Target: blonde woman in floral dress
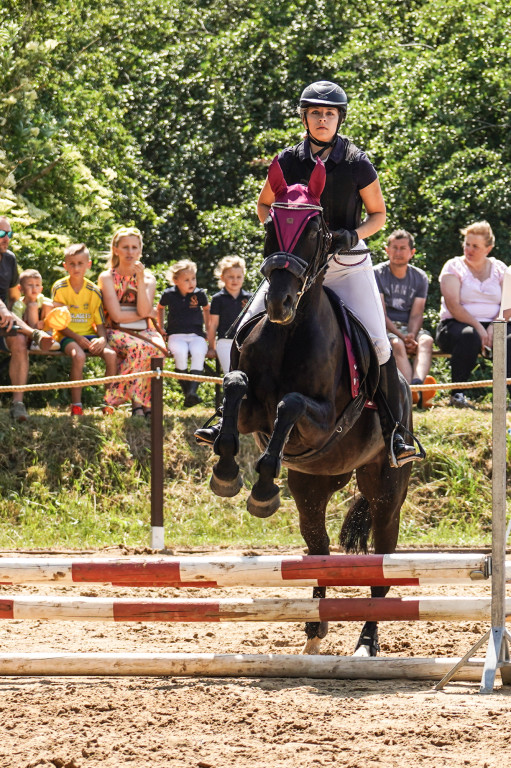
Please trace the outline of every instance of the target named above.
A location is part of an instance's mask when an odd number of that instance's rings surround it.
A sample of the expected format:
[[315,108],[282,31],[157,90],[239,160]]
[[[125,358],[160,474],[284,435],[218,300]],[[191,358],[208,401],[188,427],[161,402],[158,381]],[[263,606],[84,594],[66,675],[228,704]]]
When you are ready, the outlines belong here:
[[[116,326],[121,322],[130,325],[147,318],[156,318],[156,310],[153,305],[156,287],[155,277],[144,266],[141,260],[143,243],[141,232],[135,228],[121,227],[115,233],[111,242],[111,253],[106,271],[100,274],[98,284],[102,292],[109,346],[116,351],[118,359],[118,374],[126,374],[151,370],[151,358],[161,356],[166,344],[148,320],[147,328],[134,331],[122,330]],[[109,389],[105,402],[113,408],[125,402],[132,402],[132,416],[151,416],[151,381],[149,377],[115,382]]]

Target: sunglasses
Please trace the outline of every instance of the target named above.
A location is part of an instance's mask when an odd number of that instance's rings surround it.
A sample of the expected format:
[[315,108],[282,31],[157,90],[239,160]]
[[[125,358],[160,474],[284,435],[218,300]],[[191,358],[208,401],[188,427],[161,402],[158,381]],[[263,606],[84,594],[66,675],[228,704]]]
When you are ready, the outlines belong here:
[[7,231],[7,230],[0,229],[0,239],[1,239],[6,236],[11,239],[13,235],[13,231],[11,230]]

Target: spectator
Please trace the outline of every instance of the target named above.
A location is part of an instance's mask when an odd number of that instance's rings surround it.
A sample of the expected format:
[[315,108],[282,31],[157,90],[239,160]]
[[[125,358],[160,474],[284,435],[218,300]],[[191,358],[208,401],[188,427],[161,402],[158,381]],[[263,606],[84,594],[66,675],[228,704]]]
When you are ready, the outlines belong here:
[[[391,233],[387,240],[386,252],[389,260],[374,267],[376,279],[385,310],[387,332],[398,368],[410,385],[436,383],[434,377],[428,375],[432,360],[433,338],[422,326],[429,284],[428,278],[424,270],[409,264],[415,253],[414,237],[402,228]],[[435,394],[435,389],[413,393],[413,401],[423,407],[429,407]]]
[[[69,246],[65,251],[63,266],[70,276],[56,281],[52,288],[52,298],[55,307],[67,306],[71,315],[71,322],[59,332],[61,351],[71,358],[70,382],[83,379],[83,370],[87,354],[100,357],[106,362],[106,376],[114,376],[117,371],[117,361],[115,352],[108,346],[104,318],[102,296],[98,287],[84,276],[91,265],[89,252],[84,243]],[[71,417],[84,415],[81,400],[81,387],[72,387],[71,392]],[[103,406],[103,413],[111,413],[113,408],[105,402]]]
[[53,307],[52,300],[43,295],[42,276],[36,269],[29,269],[22,272],[19,278],[21,297],[15,301],[12,307],[12,311],[19,318],[25,321],[30,327],[42,330],[44,327],[44,321]]
[[[181,260],[172,265],[166,276],[173,285],[164,290],[157,307],[160,326],[164,324],[165,306],[169,309],[165,327],[168,337],[168,347],[175,359],[176,373],[187,373],[188,357],[191,356],[191,365],[190,374],[204,375],[204,362],[208,347],[205,338],[204,324],[208,328],[209,320],[209,301],[205,291],[197,287],[196,264],[188,260]],[[199,383],[195,381],[179,380],[185,397],[183,406],[190,407],[202,402],[197,392]]]
[[[142,234],[138,229],[131,227],[121,227],[114,233],[111,243],[111,252],[107,270],[100,274],[98,284],[102,292],[105,312],[108,344],[117,354],[119,375],[151,370],[151,357],[160,357],[166,353],[162,336],[151,326],[151,320],[157,316],[153,305],[156,287],[155,277],[144,266],[141,260],[143,244]],[[113,407],[131,400],[133,417],[142,416],[149,420],[151,413],[151,384],[149,376],[139,379],[127,380],[114,383],[105,394],[105,403]]]
[[[224,374],[230,370],[230,356],[234,335],[237,329],[236,321],[252,294],[246,291],[242,287],[245,274],[245,260],[236,256],[227,256],[220,261],[215,270],[215,276],[218,280],[218,284],[221,290],[212,297],[209,323],[207,331],[208,349],[207,358],[218,358]],[[229,330],[229,337],[226,336]]]
[[[454,257],[445,263],[439,276],[441,292],[440,324],[437,329],[436,340],[441,350],[451,354],[451,379],[454,383],[467,381],[476,365],[479,353],[490,358],[493,345],[493,328],[491,324],[499,313],[502,294],[502,286],[507,265],[489,255],[496,243],[490,224],[484,220],[470,224],[460,232],[464,236],[463,256]],[[472,405],[462,388],[457,387],[452,390],[450,405],[462,408]],[[511,324],[507,323],[507,377],[511,377]]]
[[[9,309],[20,297],[18,270],[16,258],[13,252],[9,250],[9,244],[13,234],[9,219],[0,216],[0,326],[3,330],[0,340],[0,350],[10,353],[9,370],[9,375],[12,386],[27,385],[29,365],[27,339],[34,341],[42,351],[48,351],[53,348],[55,343],[51,336],[41,330],[32,328],[21,319],[17,318]],[[27,420],[28,416],[23,400],[23,392],[14,392],[10,412],[11,418],[19,423]],[[14,323],[17,328],[17,333],[10,334]]]

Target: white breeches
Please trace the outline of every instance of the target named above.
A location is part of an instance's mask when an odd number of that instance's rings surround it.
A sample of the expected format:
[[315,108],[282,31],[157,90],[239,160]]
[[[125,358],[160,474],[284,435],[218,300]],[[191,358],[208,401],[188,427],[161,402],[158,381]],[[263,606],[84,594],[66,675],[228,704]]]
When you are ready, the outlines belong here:
[[224,374],[228,373],[230,369],[230,362],[231,348],[234,340],[230,339],[223,338],[217,340],[216,345],[216,350],[217,356]]
[[206,340],[202,337],[195,334],[171,334],[168,339],[168,348],[174,358],[176,368],[183,371],[187,369],[189,354],[191,358],[191,370],[198,370],[202,371],[204,367],[204,362],[208,347]]
[[[384,312],[373,269],[371,257],[369,253],[357,255],[356,251],[366,249],[365,242],[360,240],[353,252],[347,255],[341,255],[331,259],[324,280],[324,285],[334,291],[362,324],[366,329],[375,347],[380,365],[384,364],[390,358],[391,348],[387,334]],[[267,284],[264,284],[257,292],[248,310],[241,321],[240,326],[245,324],[256,313],[264,311],[265,305],[264,299],[267,291]]]

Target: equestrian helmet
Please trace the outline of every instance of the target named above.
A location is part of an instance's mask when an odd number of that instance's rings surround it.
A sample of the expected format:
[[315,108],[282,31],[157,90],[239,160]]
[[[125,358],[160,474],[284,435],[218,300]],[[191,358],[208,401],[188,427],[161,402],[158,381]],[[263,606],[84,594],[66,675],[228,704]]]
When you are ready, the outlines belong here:
[[348,99],[344,90],[338,85],[329,81],[318,81],[307,86],[303,91],[300,97],[300,108],[305,109],[312,106],[332,106],[338,109],[343,121],[346,116]]

